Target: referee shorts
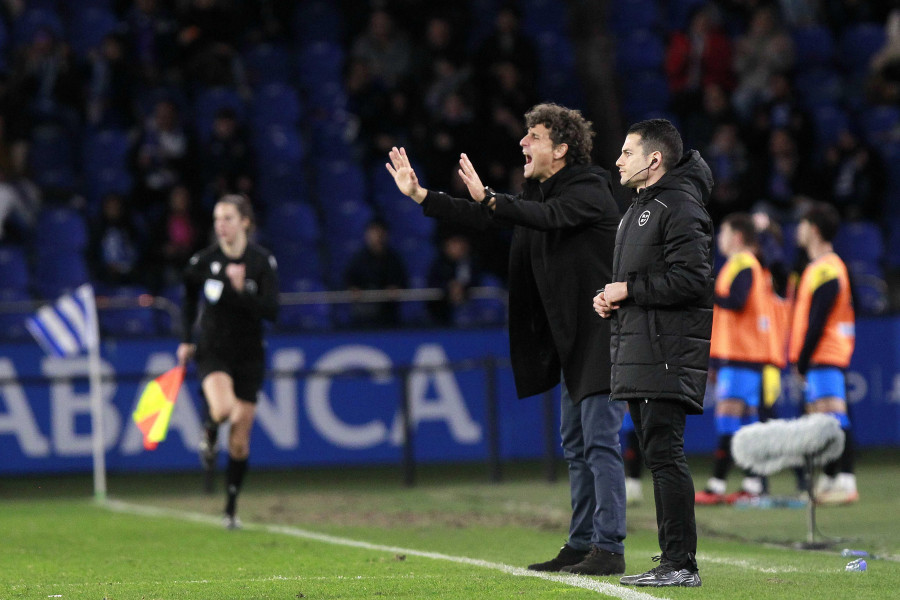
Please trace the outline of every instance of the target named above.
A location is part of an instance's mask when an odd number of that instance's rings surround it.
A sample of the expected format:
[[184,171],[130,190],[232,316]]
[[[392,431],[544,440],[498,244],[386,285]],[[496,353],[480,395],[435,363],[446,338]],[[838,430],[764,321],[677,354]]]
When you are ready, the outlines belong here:
[[229,358],[221,355],[198,349],[195,361],[199,377],[201,381],[208,375],[215,372],[224,372],[232,378],[235,396],[241,401],[256,404],[258,393],[262,388],[264,378],[265,366],[264,356],[254,357]]

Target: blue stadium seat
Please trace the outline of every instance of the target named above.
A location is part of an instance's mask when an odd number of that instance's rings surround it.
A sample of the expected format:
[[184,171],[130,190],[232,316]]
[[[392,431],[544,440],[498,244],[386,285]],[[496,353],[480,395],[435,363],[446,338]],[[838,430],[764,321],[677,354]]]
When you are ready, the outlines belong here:
[[291,281],[302,279],[323,279],[325,271],[320,251],[317,244],[300,241],[280,241],[277,245],[273,245],[276,258],[278,262],[279,278],[282,289],[290,285]]
[[320,112],[327,114],[333,114],[347,111],[348,99],[343,83],[339,81],[330,81],[319,84],[308,92],[308,103],[311,109]]
[[665,53],[665,47],[661,38],[650,30],[635,30],[616,37],[616,68],[619,73],[626,76],[634,72],[660,70],[663,65]]
[[292,86],[281,83],[269,83],[258,90],[252,104],[251,113],[252,122],[255,128],[264,128],[272,125],[295,126],[300,122],[302,111],[299,95]]
[[53,249],[48,251],[37,251],[32,279],[35,292],[42,298],[48,300],[54,300],[65,291],[69,291],[90,280],[88,269],[83,254],[79,252]]
[[[332,305],[325,303],[301,304],[283,303],[280,308],[278,322],[279,326],[289,329],[298,329],[316,331],[326,330],[332,328]],[[288,281],[286,285],[282,285],[282,290],[289,293],[302,292],[317,292],[326,291],[326,287],[321,280],[313,278],[302,278]]]
[[324,41],[331,42],[338,44],[342,41],[344,30],[343,20],[337,4],[329,0],[303,0],[298,5],[293,15],[292,30],[294,40],[301,44],[306,44]]
[[552,33],[558,35],[567,35],[569,12],[564,5],[560,5],[557,0],[520,0],[518,4],[521,11],[521,28],[523,32],[532,36],[537,36],[547,33]]
[[900,127],[900,107],[886,105],[881,105],[867,108],[859,119],[865,140],[875,148],[892,139],[896,139],[896,135]]
[[817,142],[820,147],[826,147],[835,142],[841,132],[846,131],[851,128],[851,122],[850,117],[847,112],[840,108],[835,106],[826,105],[817,107],[812,111],[813,121],[815,125]]
[[319,41],[301,49],[298,57],[299,77],[300,87],[312,95],[319,86],[329,83],[339,83],[343,80],[344,50],[339,43],[324,41]]
[[374,212],[367,202],[348,196],[337,195],[323,200],[327,209],[324,212],[324,230],[327,238],[349,238],[362,240],[366,227],[375,217]]
[[354,129],[350,119],[346,112],[339,111],[328,114],[324,117],[315,119],[311,122],[312,145],[316,148],[316,156],[318,160],[330,160],[345,161],[350,160],[354,153],[353,142],[353,133]]
[[835,42],[831,31],[823,25],[810,25],[793,29],[792,34],[795,48],[797,64],[809,68],[815,66],[832,66],[835,55]]
[[272,125],[255,131],[253,138],[253,144],[259,160],[260,171],[265,172],[277,165],[284,164],[300,168],[305,153],[299,131],[296,126],[276,125]]
[[845,71],[849,74],[864,73],[868,71],[870,62],[873,55],[884,46],[886,39],[885,29],[882,25],[871,23],[857,23],[846,27],[841,34],[839,40],[839,59]]
[[326,238],[326,244],[328,256],[328,268],[325,279],[326,283],[335,289],[344,289],[344,275],[351,259],[363,246],[362,236],[356,237],[334,237],[330,236]]
[[8,289],[26,292],[30,282],[28,262],[25,249],[17,245],[2,243],[0,246],[0,289]]
[[193,106],[193,122],[198,135],[203,140],[207,140],[211,135],[216,112],[222,108],[229,108],[233,109],[239,122],[245,122],[246,108],[243,100],[237,92],[229,87],[218,87],[206,88],[198,93]]
[[663,4],[668,8],[667,13],[664,18],[666,29],[673,31],[686,31],[689,26],[689,20],[694,11],[702,5],[707,4],[706,0],[669,0]]
[[0,311],[0,340],[11,342],[25,341],[31,337],[25,326],[26,319],[33,315],[35,309],[32,305],[30,295],[24,290],[0,287],[0,304],[7,304]]
[[794,78],[794,85],[801,101],[809,110],[821,106],[839,106],[846,96],[846,85],[840,74],[831,68],[823,67],[815,67],[801,70]]
[[[98,321],[101,334],[117,337],[129,337],[157,335],[157,320],[151,307],[147,306],[132,306],[120,308],[104,308],[102,300],[98,300]],[[149,297],[149,291],[140,286],[114,286],[106,288],[97,288],[97,295],[109,297],[113,299],[123,299],[138,304],[140,296]]]
[[634,122],[644,119],[650,114],[657,111],[664,111],[669,107],[670,93],[667,79],[661,72],[653,70],[634,73],[623,79],[624,91],[622,101],[622,108],[629,122]]
[[[391,244],[402,257],[406,265],[408,273],[411,277],[427,278],[431,268],[437,256],[437,250],[434,243],[426,237],[402,235],[394,234],[392,229]],[[430,221],[433,219],[424,219]]]
[[392,237],[413,237],[427,242],[435,229],[435,220],[424,216],[421,206],[398,192],[379,204],[380,211],[384,219],[389,225]]
[[92,131],[84,137],[82,147],[82,170],[88,175],[103,168],[128,168],[128,155],[131,144],[131,140],[127,131],[114,129],[104,129],[97,131]]
[[846,262],[857,262],[878,265],[884,257],[885,245],[882,231],[879,225],[871,222],[861,221],[857,222],[843,223],[833,241],[835,252]]
[[306,203],[288,200],[274,203],[267,210],[263,230],[270,244],[290,242],[297,242],[311,245],[318,243],[321,234],[317,215],[314,207]]
[[[427,303],[423,301],[404,301],[399,304],[400,320],[402,324],[410,326],[425,326],[431,324],[432,319],[427,307]],[[427,275],[413,274],[410,270],[408,285],[410,289],[425,289],[428,287],[427,280]]]
[[51,125],[45,125],[36,128],[32,134],[31,143],[28,153],[28,166],[33,178],[40,186],[59,189],[71,189],[75,186],[76,168],[73,139],[63,128]]
[[35,250],[39,253],[53,251],[79,253],[87,247],[88,239],[88,230],[85,217],[77,210],[65,207],[46,207],[39,214],[35,228],[33,242]]
[[[461,327],[496,326],[501,326],[505,324],[507,311],[505,301],[500,297],[491,297],[489,298],[474,298],[470,299],[458,307],[454,313],[454,325]],[[499,279],[491,275],[487,274],[482,277],[479,287],[488,287],[493,288],[498,292],[498,296],[502,295],[504,288]]]
[[111,10],[94,6],[75,10],[70,12],[68,28],[67,39],[76,55],[82,58],[86,58],[90,51],[99,48],[105,36],[116,31],[118,24],[118,19]]
[[56,37],[62,38],[64,33],[63,23],[58,12],[48,7],[37,7],[33,6],[26,9],[13,23],[13,37],[16,48],[31,43],[36,33],[41,30],[51,31]]
[[255,44],[243,52],[243,62],[246,77],[251,86],[257,89],[273,83],[287,83],[293,80],[294,72],[294,63],[292,53],[284,45],[264,42]]
[[333,212],[330,208],[336,200],[350,199],[357,202],[364,202],[367,197],[366,179],[363,171],[355,162],[337,160],[335,161],[319,161],[316,166],[316,170],[319,174],[317,193],[318,200],[323,204],[323,208],[329,208],[327,212]]
[[257,182],[257,198],[265,211],[283,201],[304,202],[308,196],[307,184],[302,169],[289,163],[277,163],[260,169],[261,176]]
[[660,11],[656,0],[618,0],[609,4],[609,28],[616,35],[626,34],[631,31],[639,29],[654,30],[660,23]]
[[858,315],[869,316],[877,316],[887,312],[889,305],[889,292],[882,268],[878,265],[862,262],[849,262],[848,267],[853,293],[855,311]]

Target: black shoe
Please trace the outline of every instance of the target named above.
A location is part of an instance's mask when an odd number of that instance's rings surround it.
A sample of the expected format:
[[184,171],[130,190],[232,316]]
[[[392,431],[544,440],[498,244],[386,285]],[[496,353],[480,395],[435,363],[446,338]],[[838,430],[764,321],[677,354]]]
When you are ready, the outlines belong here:
[[670,587],[674,586],[685,587],[701,587],[701,580],[697,571],[686,568],[680,568],[656,555],[652,560],[660,561],[660,565],[644,573],[620,578],[620,584],[648,587]]
[[560,550],[556,557],[546,562],[532,564],[528,566],[528,570],[548,572],[558,572],[564,567],[576,564],[582,561],[588,555],[588,551],[577,550],[566,544]]
[[623,574],[625,571],[625,564],[624,555],[604,550],[593,544],[591,549],[587,556],[579,563],[561,568],[560,571],[574,574],[606,576]]

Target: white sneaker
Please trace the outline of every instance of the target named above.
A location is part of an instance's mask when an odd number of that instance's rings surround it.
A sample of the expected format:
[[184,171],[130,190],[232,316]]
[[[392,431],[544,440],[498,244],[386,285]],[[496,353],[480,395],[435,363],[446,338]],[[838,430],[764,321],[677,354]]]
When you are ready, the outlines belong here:
[[814,496],[818,499],[822,495],[834,489],[835,485],[835,478],[822,474],[819,477],[814,488]]
[[846,505],[858,502],[859,496],[857,489],[855,475],[851,473],[839,473],[835,479],[832,486],[821,494],[817,494],[816,498],[817,504],[834,506],[837,505]]
[[643,503],[642,486],[641,480],[636,478],[625,478],[626,505],[630,506],[637,505]]
[[223,525],[225,529],[230,530],[240,530],[243,526],[241,520],[235,515],[229,515],[225,514],[222,519]]

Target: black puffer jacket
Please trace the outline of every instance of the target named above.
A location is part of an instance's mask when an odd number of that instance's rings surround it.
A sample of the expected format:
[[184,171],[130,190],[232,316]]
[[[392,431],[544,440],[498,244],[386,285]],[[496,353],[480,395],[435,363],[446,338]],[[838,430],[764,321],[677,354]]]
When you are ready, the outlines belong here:
[[668,399],[684,403],[689,414],[702,413],[708,366],[714,290],[713,265],[713,225],[705,207],[713,185],[712,172],[697,151],[690,151],[655,184],[642,190],[622,219],[616,239],[612,281],[627,281],[629,298],[612,315],[612,398],[618,400],[641,399]]

